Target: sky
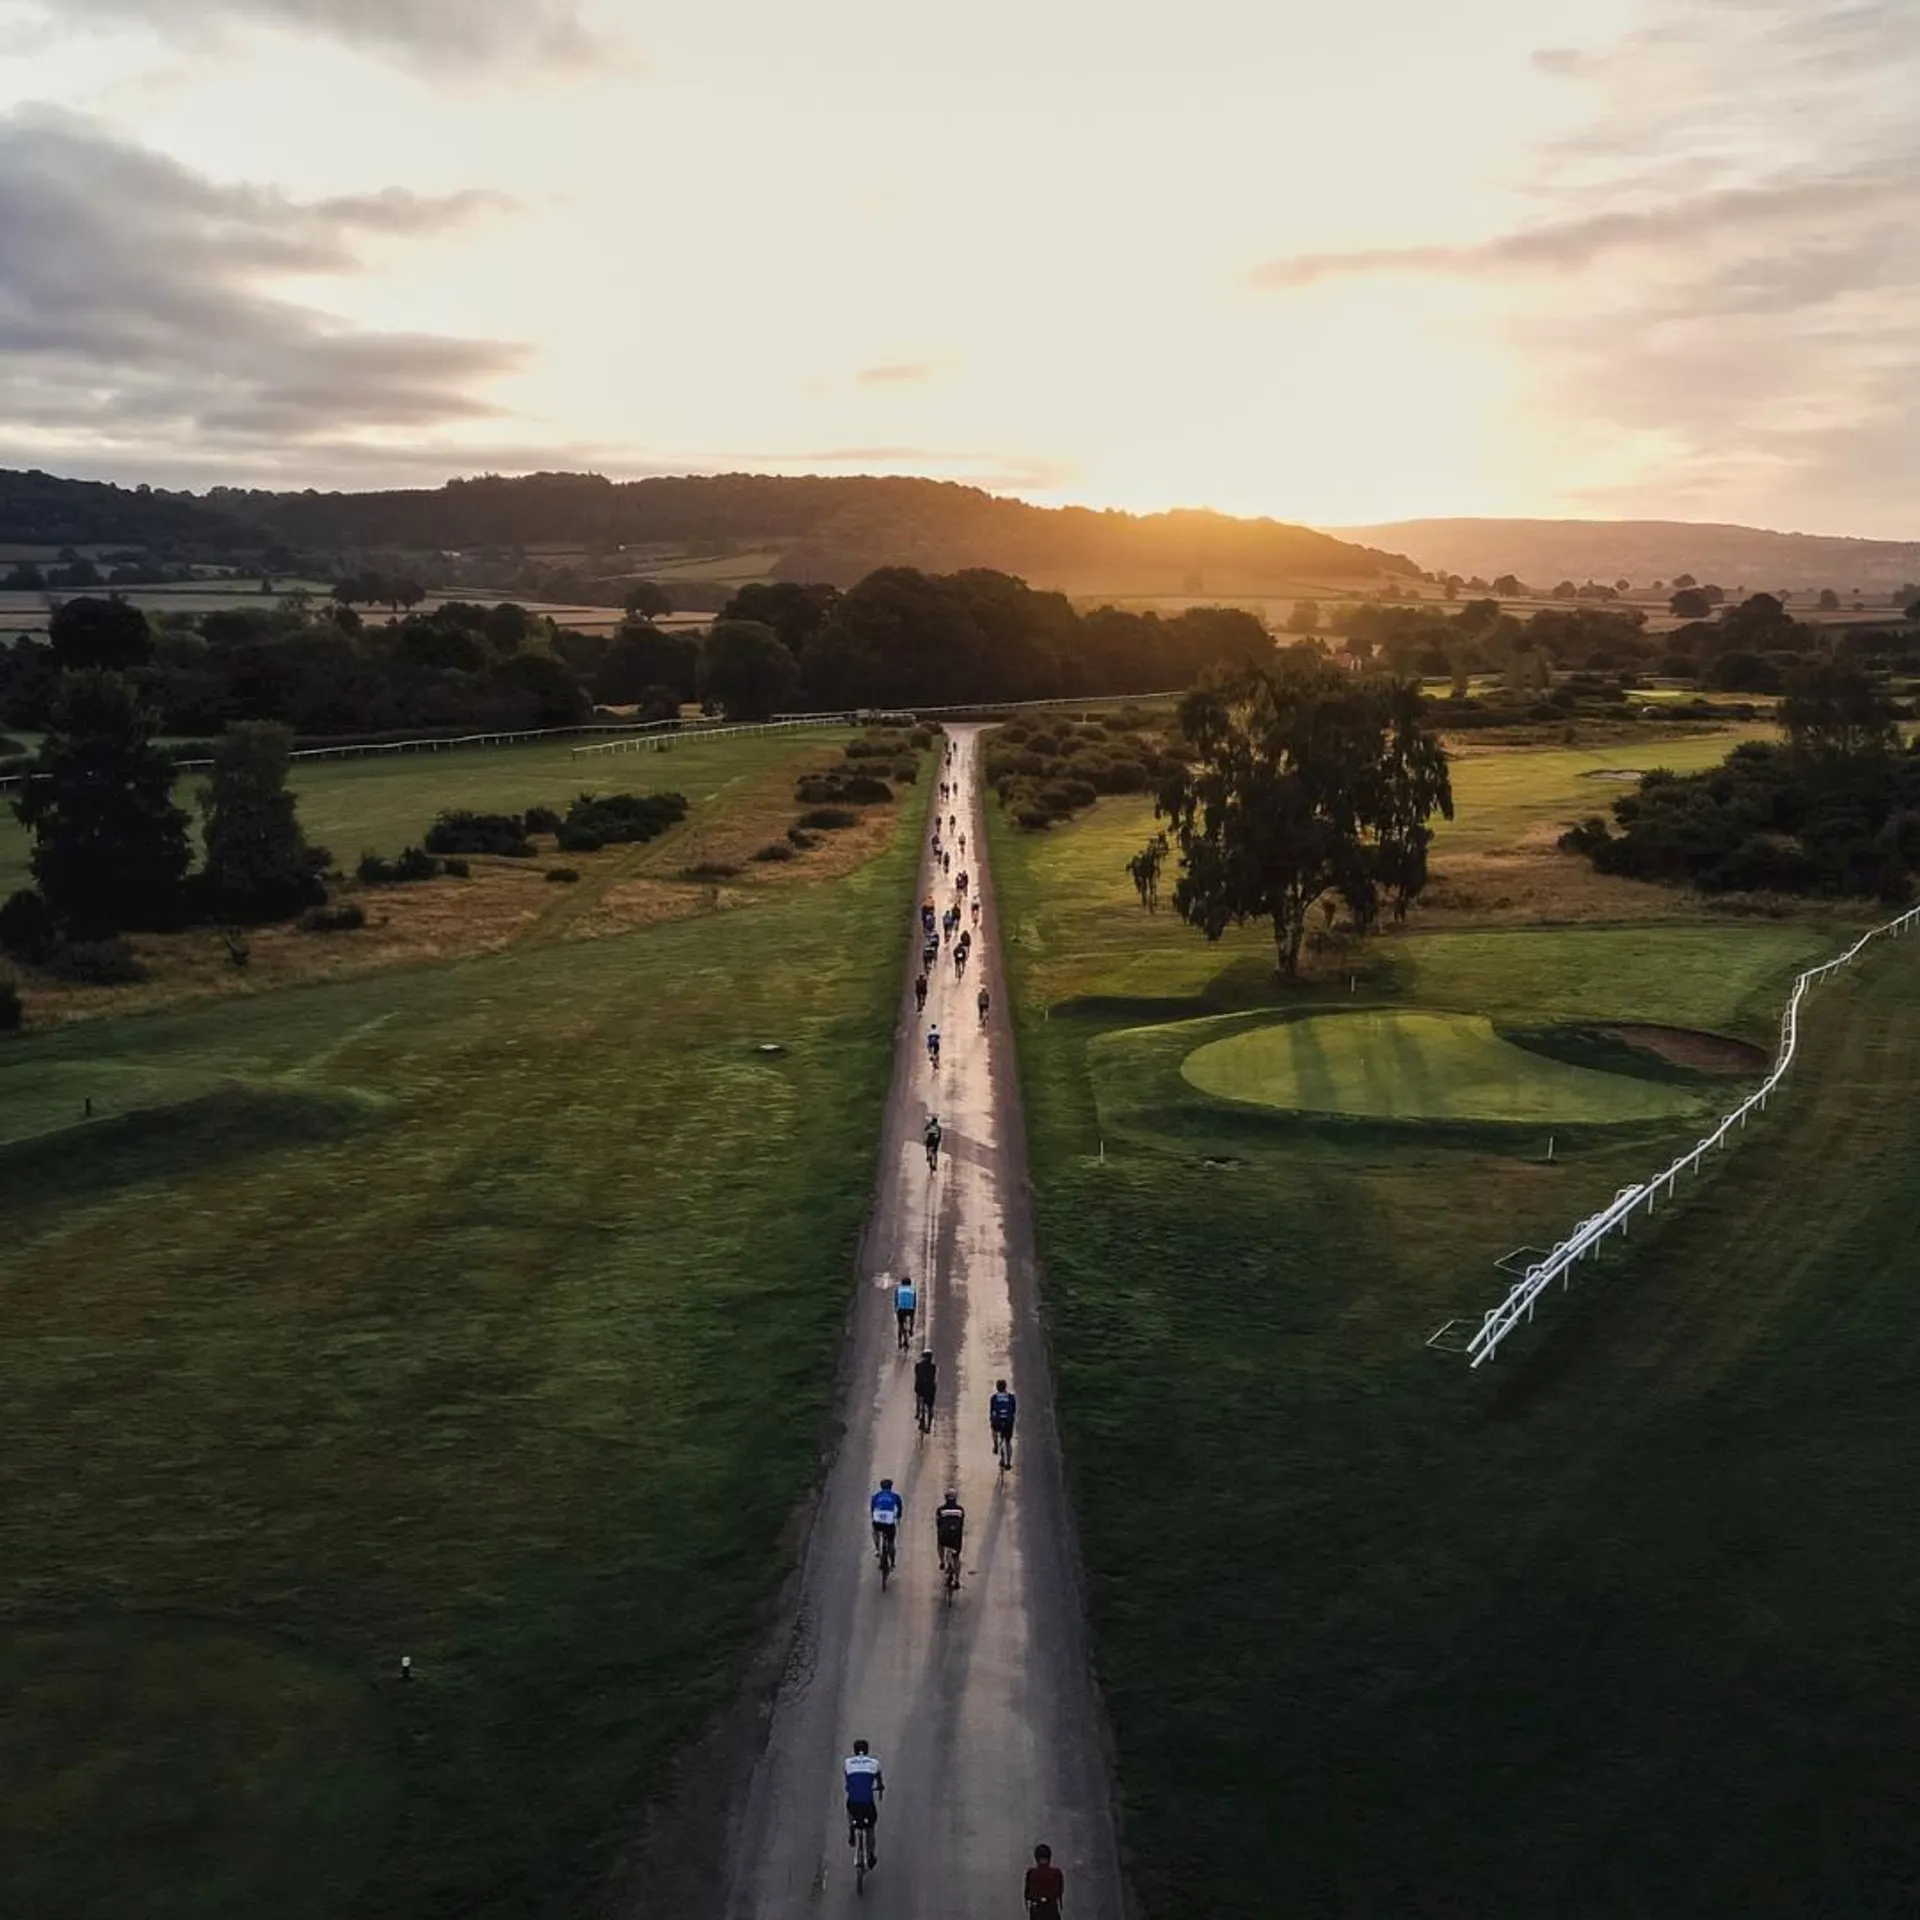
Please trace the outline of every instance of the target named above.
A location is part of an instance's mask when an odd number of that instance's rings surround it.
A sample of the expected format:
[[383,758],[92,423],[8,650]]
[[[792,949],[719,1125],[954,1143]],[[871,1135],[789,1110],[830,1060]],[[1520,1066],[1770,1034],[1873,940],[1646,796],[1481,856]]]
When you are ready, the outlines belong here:
[[0,0],[0,464],[164,486],[400,487],[481,471],[928,473],[1040,500],[1150,510],[1186,504],[1334,526],[1420,516],[1672,517],[1892,538],[1920,538],[1920,0],[1047,0],[810,0]]

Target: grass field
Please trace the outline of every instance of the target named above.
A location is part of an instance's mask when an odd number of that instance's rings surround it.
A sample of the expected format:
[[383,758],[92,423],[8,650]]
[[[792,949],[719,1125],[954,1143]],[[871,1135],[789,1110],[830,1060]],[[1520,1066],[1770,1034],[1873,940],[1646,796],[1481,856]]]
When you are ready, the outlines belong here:
[[[1811,1001],[1791,1095],[1681,1207],[1562,1297],[1494,1366],[1477,1374],[1422,1343],[1443,1318],[1478,1315],[1505,1287],[1491,1261],[1522,1241],[1547,1242],[1656,1158],[1679,1122],[1595,1130],[1554,1162],[1486,1137],[1314,1132],[1187,1109],[1150,1114],[1101,1051],[1141,1024],[1254,1011],[1275,999],[1265,936],[1236,934],[1217,947],[1134,906],[1116,859],[1139,843],[1140,812],[1105,802],[1079,824],[1028,837],[995,825],[996,870],[1020,1042],[1046,1306],[1102,1671],[1117,1735],[1128,1843],[1149,1920],[1305,1914],[1895,1914],[1920,1900],[1920,1770],[1909,1736],[1920,1693],[1907,1616],[1920,1542],[1905,1520],[1920,1447],[1909,1382],[1920,1350],[1900,1249],[1920,1228],[1920,1175],[1911,1148],[1911,1064],[1920,1045],[1920,986],[1898,946]],[[1729,922],[1419,935],[1386,943],[1363,997],[1396,1010],[1574,1022],[1629,1018],[1766,1038],[1791,975],[1832,941],[1816,923]],[[1286,995],[1292,1005],[1346,1005],[1343,981]],[[1192,1044],[1164,1027],[1163,1082]],[[1538,787],[1519,769],[1511,806],[1534,806]]]
[[[519,812],[534,804],[564,809],[581,792],[679,790],[698,808],[716,802],[793,761],[797,745],[835,746],[849,737],[844,730],[679,741],[668,751],[573,757],[567,742],[298,762],[290,780],[309,839],[328,847],[339,864],[349,869],[367,849],[389,854],[421,840],[439,811],[452,808]],[[30,882],[31,841],[4,796],[0,796],[0,897]],[[175,798],[191,810],[202,772],[182,776]]]
[[[9,1234],[0,1304],[0,1914],[56,1920],[173,1912],[202,1920],[574,1916],[599,1905],[673,1756],[731,1694],[757,1612],[784,1564],[783,1527],[815,1470],[856,1235],[869,1193],[918,815],[908,808],[886,849],[842,878],[756,890],[722,910],[613,938],[554,944],[31,1036],[0,1051],[0,1196]],[[321,831],[411,836],[427,803],[562,799],[578,779],[505,760],[493,785],[449,755],[350,799],[343,768],[314,786]],[[764,748],[704,748],[668,762],[678,783],[728,785]],[[639,768],[617,761],[594,772],[629,785]]]

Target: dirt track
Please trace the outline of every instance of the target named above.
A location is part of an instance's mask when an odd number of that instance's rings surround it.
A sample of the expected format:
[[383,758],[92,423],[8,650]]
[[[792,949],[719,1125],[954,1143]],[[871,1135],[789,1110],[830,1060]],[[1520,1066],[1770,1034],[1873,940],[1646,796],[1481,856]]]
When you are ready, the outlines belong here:
[[[1066,1872],[1071,1920],[1120,1920],[1124,1903],[1100,1710],[1091,1675],[1043,1341],[1038,1330],[1025,1152],[998,959],[995,906],[981,847],[974,729],[954,734],[967,867],[986,910],[965,977],[957,981],[949,945],[935,967],[926,1019],[903,991],[875,1214],[866,1244],[862,1298],[846,1363],[845,1427],[809,1543],[769,1735],[729,1842],[728,1920],[874,1910],[925,1920],[1021,1914],[1022,1871],[1043,1839]],[[887,1777],[876,1870],[857,1904],[840,1791],[840,1759],[856,1736],[870,1739]],[[921,1335],[940,1361],[940,1399],[932,1434],[915,1429],[910,1358],[896,1351],[890,1280],[905,1267],[921,1287]],[[885,1474],[906,1499],[899,1568],[881,1593],[867,1526],[867,1495]],[[969,1512],[963,1587],[949,1606],[934,1557],[932,1511],[953,1485]],[[1008,1376],[1020,1404],[1015,1466],[1003,1476],[989,1446],[986,1399],[997,1376]],[[928,1110],[939,1111],[947,1137],[938,1173],[929,1175],[920,1138]],[[920,891],[945,907],[954,890],[923,855]],[[945,1043],[938,1073],[927,1067],[923,1035],[936,1019]],[[974,999],[983,978],[995,1001],[982,1027]]]

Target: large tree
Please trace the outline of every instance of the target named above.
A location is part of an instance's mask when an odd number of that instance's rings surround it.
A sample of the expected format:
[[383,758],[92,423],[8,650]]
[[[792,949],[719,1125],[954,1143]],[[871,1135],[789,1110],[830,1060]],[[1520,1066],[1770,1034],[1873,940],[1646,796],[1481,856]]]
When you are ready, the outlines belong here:
[[171,801],[176,771],[173,760],[153,744],[157,720],[120,675],[95,671],[64,676],[31,778],[16,805],[17,815],[36,837],[31,866],[40,890],[56,917],[76,936],[93,938],[136,926],[163,924],[177,911],[180,883],[190,862],[186,813]]
[[1885,752],[1897,744],[1899,727],[1880,683],[1854,663],[1821,658],[1802,662],[1789,669],[1777,718],[1794,752],[1829,761]]
[[711,628],[704,651],[703,670],[707,695],[722,708],[730,719],[748,721],[765,719],[792,699],[799,682],[799,668],[788,649],[771,628],[757,621],[720,620]]
[[1228,926],[1264,919],[1272,924],[1279,971],[1294,978],[1311,909],[1329,895],[1341,899],[1359,930],[1371,929],[1385,907],[1398,918],[1426,884],[1431,815],[1453,813],[1446,754],[1422,723],[1419,687],[1409,680],[1356,678],[1329,664],[1289,654],[1274,667],[1244,667],[1208,676],[1180,705],[1180,724],[1187,750],[1156,796],[1155,816],[1170,821],[1129,864],[1144,904],[1156,907],[1165,860],[1177,849],[1180,870],[1170,898],[1178,915],[1216,941]]
[[144,612],[117,596],[109,598],[83,597],[67,601],[54,610],[48,626],[55,664],[63,671],[105,670],[119,672],[145,664],[152,650],[152,633]]
[[206,883],[211,907],[224,917],[248,923],[286,917],[325,896],[319,877],[329,858],[325,849],[310,847],[297,818],[295,797],[286,787],[294,736],[288,728],[270,723],[243,723],[228,730],[215,747],[212,775],[196,795],[204,823]]

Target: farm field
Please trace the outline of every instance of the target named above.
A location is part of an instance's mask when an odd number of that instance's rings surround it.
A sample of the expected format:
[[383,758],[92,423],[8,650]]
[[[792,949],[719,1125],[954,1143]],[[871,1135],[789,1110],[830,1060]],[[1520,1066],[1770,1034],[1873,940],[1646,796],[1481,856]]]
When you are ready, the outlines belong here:
[[[837,877],[739,889],[699,914],[588,942],[525,941],[507,952],[30,1035],[0,1052],[0,1192],[9,1238],[0,1295],[0,1912],[61,1920],[168,1910],[207,1919],[571,1915],[597,1908],[620,1879],[649,1794],[738,1681],[738,1661],[791,1550],[782,1530],[815,1473],[858,1230],[870,1191],[919,819],[911,794],[870,857]],[[311,799],[324,833],[417,834],[422,806],[566,798],[569,782],[504,755],[487,778],[449,754],[347,795],[368,763],[327,768]],[[665,757],[678,783],[713,791],[709,832],[788,785],[794,742],[751,740]],[[594,769],[626,785],[657,784],[626,759]]]
[[[1127,1838],[1148,1920],[1297,1913],[1857,1913],[1902,1911],[1920,1884],[1920,1772],[1903,1731],[1920,1705],[1899,1595],[1920,1572],[1920,1548],[1901,1519],[1920,1447],[1906,1383],[1917,1354],[1899,1247],[1920,1227],[1911,1097],[1920,994],[1906,942],[1815,994],[1789,1095],[1678,1209],[1545,1308],[1541,1322],[1481,1373],[1423,1343],[1442,1321],[1492,1306],[1506,1284],[1491,1262],[1522,1242],[1546,1244],[1740,1097],[1771,1035],[1794,972],[1833,949],[1843,921],[1725,919],[1668,894],[1654,919],[1410,932],[1283,997],[1263,932],[1232,933],[1218,946],[1135,903],[1122,863],[1151,826],[1144,803],[1107,800],[1072,825],[1024,836],[996,820],[993,853],[1019,1038],[1046,1306],[1102,1680],[1116,1729]],[[1687,1111],[1562,1130],[1550,1164],[1544,1127],[1403,1111],[1322,1120],[1211,1096],[1182,1071],[1211,1039],[1273,1032],[1281,1009],[1323,1009],[1335,1031],[1353,1006],[1417,1022],[1491,1021],[1631,1099],[1675,1094]],[[1552,752],[1461,762],[1454,846],[1549,817],[1582,769]],[[1719,1035],[1669,1054],[1630,1045],[1651,1026]],[[1848,1177],[1828,1186],[1832,1142],[1845,1138]]]

